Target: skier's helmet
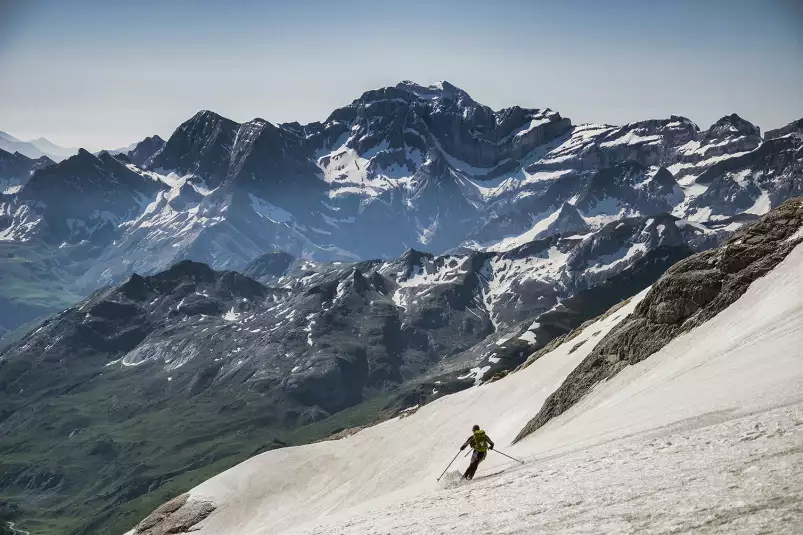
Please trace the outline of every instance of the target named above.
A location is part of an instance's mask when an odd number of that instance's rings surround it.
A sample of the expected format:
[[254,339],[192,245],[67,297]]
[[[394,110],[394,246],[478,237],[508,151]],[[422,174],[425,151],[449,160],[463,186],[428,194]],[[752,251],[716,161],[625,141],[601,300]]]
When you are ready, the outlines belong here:
[[480,426],[478,425],[474,425],[472,429],[473,431],[477,431],[480,430]]

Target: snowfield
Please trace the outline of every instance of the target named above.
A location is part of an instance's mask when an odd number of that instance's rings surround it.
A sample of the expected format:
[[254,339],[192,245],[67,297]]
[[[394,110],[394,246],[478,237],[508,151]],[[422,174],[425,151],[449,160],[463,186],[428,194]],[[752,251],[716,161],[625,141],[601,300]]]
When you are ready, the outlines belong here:
[[[195,528],[197,534],[405,534],[486,532],[499,533],[803,533],[803,299],[803,248],[801,244],[771,273],[753,283],[742,298],[707,323],[673,341],[661,351],[601,384],[572,409],[515,445],[510,442],[569,373],[617,323],[633,310],[646,291],[526,368],[499,381],[439,399],[408,416],[388,421],[343,439],[265,452],[192,489],[190,499],[211,500],[218,508]],[[485,428],[500,450],[526,461],[522,466],[491,451],[472,483],[460,482],[456,471],[465,469],[469,460],[461,455],[441,483],[435,481],[476,422]]]

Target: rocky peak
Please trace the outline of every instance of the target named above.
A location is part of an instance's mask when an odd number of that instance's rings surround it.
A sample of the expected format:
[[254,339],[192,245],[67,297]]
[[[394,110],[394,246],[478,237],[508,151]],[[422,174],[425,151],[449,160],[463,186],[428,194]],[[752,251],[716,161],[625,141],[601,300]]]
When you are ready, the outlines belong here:
[[182,210],[196,205],[202,201],[204,197],[196,189],[190,182],[185,182],[179,187],[177,192],[174,191],[168,195],[170,206],[175,209]]
[[103,162],[106,163],[111,163],[112,160],[116,162],[120,162],[115,158],[116,157],[108,152],[109,151],[104,150],[99,153],[98,152],[97,158]]
[[350,105],[353,106],[362,106],[393,99],[405,101],[409,103],[417,102],[437,105],[437,101],[445,101],[460,102],[465,105],[476,103],[465,91],[445,81],[438,82],[428,86],[424,86],[409,80],[405,80],[395,85],[370,90],[365,92]]
[[146,162],[145,168],[197,175],[203,179],[208,187],[215,188],[226,182],[239,184],[250,192],[266,198],[271,195],[273,202],[283,198],[294,198],[309,194],[322,184],[317,175],[319,171],[312,161],[313,151],[306,139],[290,128],[279,127],[261,118],[257,118],[242,124],[230,120],[210,111],[201,111],[180,126],[158,152]]
[[[35,169],[41,169],[55,164],[56,162],[47,156],[43,156],[33,160],[35,164]],[[14,154],[19,154],[18,152]]]
[[83,148],[79,148],[77,153],[73,156],[65,160],[65,162],[72,162],[74,166],[78,162],[89,164],[93,163],[96,157],[90,152]]
[[361,295],[372,288],[369,282],[361,271],[355,267],[351,271],[351,272],[346,280],[346,285],[351,287],[352,291]]
[[760,137],[760,129],[755,125],[745,120],[734,113],[720,119],[709,128],[702,136],[705,140],[730,138],[741,136],[751,136]]
[[136,301],[140,301],[144,300],[151,289],[146,279],[142,276],[136,273],[133,273],[126,282],[124,282],[118,289],[119,293],[132,300]]
[[0,161],[8,161],[13,158],[16,159],[22,157],[32,161],[35,161],[31,159],[26,157],[17,151],[13,153],[0,149]]
[[237,297],[244,299],[246,303],[250,300],[259,299],[271,293],[271,290],[251,278],[237,272],[231,271],[224,271],[222,272],[215,272],[216,280],[215,288],[219,295],[223,295],[230,298]]
[[700,177],[711,167],[721,161],[753,150],[760,146],[762,142],[759,128],[736,114],[731,114],[720,119],[707,130],[699,133],[697,137],[677,147],[674,153],[674,162],[670,165],[670,169],[678,180],[684,180],[688,175]]
[[241,125],[233,121],[208,110],[202,110],[178,127],[162,148],[147,164],[147,168],[173,170],[183,173],[192,173],[204,176],[211,186],[216,186],[224,179],[228,171],[230,158],[230,151]]
[[[337,142],[359,154],[364,154],[384,145],[383,151],[406,149],[415,150],[433,159],[440,158],[442,151],[471,167],[494,168],[504,161],[522,158],[535,147],[566,133],[571,127],[571,121],[548,109],[529,109],[514,107],[495,112],[490,108],[477,103],[464,91],[447,82],[440,82],[426,87],[406,80],[394,86],[366,92],[348,106],[335,111],[322,126],[318,143],[333,150],[332,155],[338,154],[337,147],[331,146]],[[401,155],[386,155],[387,164],[409,165],[408,161],[400,162]],[[324,166],[331,162],[331,156],[323,159]]]
[[139,166],[143,166],[166,145],[166,141],[157,135],[153,136],[147,137],[138,143],[127,155],[131,162]]
[[205,109],[199,111],[195,114],[189,120],[179,127],[180,129],[185,125],[189,124],[193,125],[209,123],[214,124],[222,122],[234,122],[211,110]]

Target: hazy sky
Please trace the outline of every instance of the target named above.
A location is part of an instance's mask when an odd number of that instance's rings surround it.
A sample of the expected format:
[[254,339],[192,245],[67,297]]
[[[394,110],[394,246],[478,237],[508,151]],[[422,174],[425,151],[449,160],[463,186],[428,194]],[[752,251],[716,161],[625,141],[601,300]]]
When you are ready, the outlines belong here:
[[803,117],[803,2],[762,0],[628,1],[420,0],[308,0],[248,2],[117,0],[28,1],[0,0],[0,129],[23,139],[44,136],[59,144],[97,149],[122,146],[157,132],[165,137],[199,109],[210,109],[241,122],[258,116],[273,122],[324,120],[332,110],[357,98],[363,91],[409,79],[425,85],[444,79],[468,91],[475,99],[496,109],[512,105],[553,108],[576,122],[605,122],[613,124],[677,114],[687,116],[704,128],[723,115],[735,112],[766,130]]

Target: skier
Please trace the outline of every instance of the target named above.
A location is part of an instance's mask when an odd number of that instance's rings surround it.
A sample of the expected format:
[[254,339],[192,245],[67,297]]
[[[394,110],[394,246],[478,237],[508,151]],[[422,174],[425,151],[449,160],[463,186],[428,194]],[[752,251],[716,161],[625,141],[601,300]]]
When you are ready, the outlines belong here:
[[472,459],[470,464],[463,476],[464,479],[472,480],[474,476],[479,464],[484,460],[487,455],[487,449],[494,449],[494,443],[478,425],[474,425],[472,434],[460,448],[462,452],[467,446],[471,446],[473,450]]

